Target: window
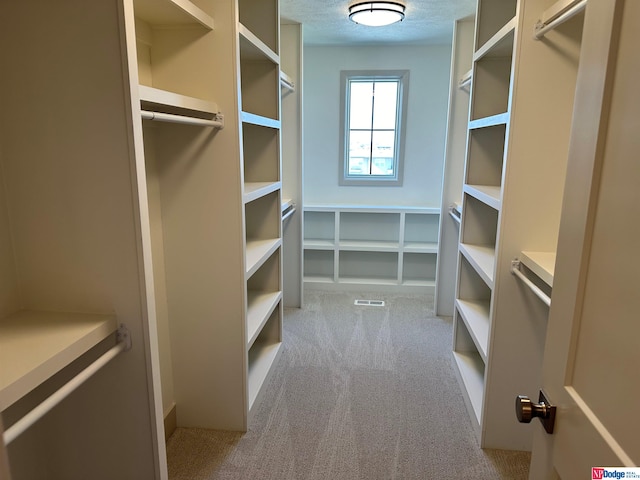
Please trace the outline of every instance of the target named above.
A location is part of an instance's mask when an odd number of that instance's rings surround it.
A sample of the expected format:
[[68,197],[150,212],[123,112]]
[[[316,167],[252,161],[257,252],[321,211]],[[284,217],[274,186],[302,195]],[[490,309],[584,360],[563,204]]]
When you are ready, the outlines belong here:
[[339,181],[340,185],[401,185],[405,119],[408,88],[408,71],[342,71],[341,76],[341,84],[342,112],[340,129],[342,145],[341,152],[342,157]]

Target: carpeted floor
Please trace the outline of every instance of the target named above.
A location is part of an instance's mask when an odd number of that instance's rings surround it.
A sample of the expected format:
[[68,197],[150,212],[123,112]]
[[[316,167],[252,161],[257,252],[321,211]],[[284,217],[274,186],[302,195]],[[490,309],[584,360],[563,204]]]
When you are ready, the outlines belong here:
[[[433,297],[407,295],[306,292],[304,309],[286,309],[284,321],[284,349],[246,434],[198,429],[177,429],[167,443],[170,480],[252,479],[262,480],[312,479],[361,480],[384,479],[527,479],[530,457],[528,453],[479,449],[453,369],[451,355],[452,324],[449,318],[442,319],[433,316]],[[386,300],[386,307],[354,306],[355,297]]]

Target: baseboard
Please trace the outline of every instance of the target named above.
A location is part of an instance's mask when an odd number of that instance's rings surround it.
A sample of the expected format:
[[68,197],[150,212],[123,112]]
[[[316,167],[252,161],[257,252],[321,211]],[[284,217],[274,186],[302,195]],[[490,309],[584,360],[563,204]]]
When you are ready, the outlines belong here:
[[165,414],[164,419],[165,441],[168,441],[169,437],[173,434],[177,427],[177,422],[176,407],[175,402],[170,409]]

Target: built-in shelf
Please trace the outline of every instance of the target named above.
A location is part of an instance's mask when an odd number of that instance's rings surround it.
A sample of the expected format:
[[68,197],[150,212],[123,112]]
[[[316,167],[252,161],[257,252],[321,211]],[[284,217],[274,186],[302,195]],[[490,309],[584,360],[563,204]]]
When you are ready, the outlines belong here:
[[213,102],[168,91],[144,85],[139,85],[139,92],[141,103],[144,108],[154,108],[158,106],[173,109],[187,110],[212,115],[217,114],[219,110],[217,104]]
[[198,24],[209,30],[214,30],[214,19],[190,1],[186,0],[134,0],[135,16],[150,24],[157,26],[182,26],[192,24]]
[[275,119],[270,118],[259,115],[254,114],[247,112],[242,112],[241,115],[242,122],[255,125],[260,126],[271,128],[278,129],[280,128],[281,122]]
[[470,185],[464,185],[463,191],[491,207],[497,210],[500,210],[501,202],[500,203],[501,189],[499,186]]
[[482,128],[491,127],[499,125],[505,125],[508,123],[510,115],[508,112],[498,114],[469,121],[469,125],[468,127],[470,130]]
[[249,348],[252,346],[261,331],[262,328],[282,298],[282,292],[267,292],[247,291],[247,301],[248,305],[247,312],[247,343]]
[[438,253],[438,244],[434,242],[405,242],[403,246],[404,253]]
[[400,245],[396,242],[372,241],[363,241],[343,240],[339,240],[339,249],[346,251],[387,252],[397,252]]
[[475,52],[473,59],[476,62],[484,57],[492,57],[511,56],[513,49],[514,34],[516,23],[516,18],[514,17],[508,22],[497,32],[481,47]]
[[309,250],[334,250],[336,244],[332,241],[319,239],[304,239],[304,249]]
[[246,244],[246,278],[250,278],[262,264],[281,246],[281,239],[277,238],[274,239],[248,240]]
[[524,251],[521,252],[520,261],[530,270],[534,273],[542,280],[551,287],[553,286],[554,273],[556,258],[556,252],[538,252]]
[[457,309],[465,324],[470,335],[474,342],[483,361],[486,362],[487,358],[490,321],[490,300],[466,300],[456,299],[456,305]]
[[261,60],[268,59],[275,64],[279,64],[279,56],[272,50],[261,40],[248,29],[244,25],[240,24],[238,28],[240,36],[240,52],[242,60]]
[[474,352],[460,352],[454,351],[453,355],[461,381],[465,387],[464,391],[475,415],[476,426],[480,424],[481,420],[484,389],[484,364],[478,353]]
[[57,313],[33,311],[21,311],[0,320],[0,412],[68,365],[117,330],[117,323],[115,315],[104,315],[69,313]]
[[354,205],[350,204],[326,205],[316,204],[305,206],[304,281],[308,284],[316,284],[322,289],[339,289],[343,286],[359,285],[363,287],[395,286],[399,292],[412,288],[417,292],[434,291],[438,248],[439,208],[425,207],[382,206]]
[[248,203],[271,193],[280,189],[281,187],[281,182],[249,182],[244,184],[244,192],[243,197],[244,203]]
[[493,288],[495,259],[495,248],[491,246],[487,246],[473,245],[460,243],[459,247],[461,252],[489,287],[489,288]]

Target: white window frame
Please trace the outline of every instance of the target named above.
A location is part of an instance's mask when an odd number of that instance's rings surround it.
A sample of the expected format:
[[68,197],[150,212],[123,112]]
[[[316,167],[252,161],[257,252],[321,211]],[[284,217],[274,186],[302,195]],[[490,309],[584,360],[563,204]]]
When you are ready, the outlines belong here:
[[[350,70],[341,72],[340,139],[339,185],[352,186],[402,186],[404,158],[404,151],[408,97],[409,70]],[[376,81],[380,80],[398,80],[398,97],[395,128],[396,140],[394,155],[394,176],[362,174],[349,174],[348,168],[349,150],[350,114],[349,110],[350,104],[350,85],[352,81]]]

